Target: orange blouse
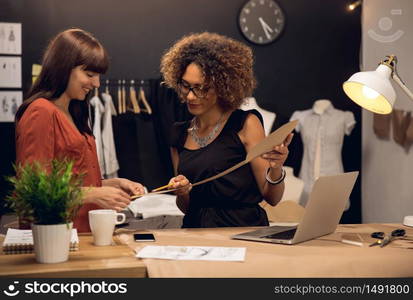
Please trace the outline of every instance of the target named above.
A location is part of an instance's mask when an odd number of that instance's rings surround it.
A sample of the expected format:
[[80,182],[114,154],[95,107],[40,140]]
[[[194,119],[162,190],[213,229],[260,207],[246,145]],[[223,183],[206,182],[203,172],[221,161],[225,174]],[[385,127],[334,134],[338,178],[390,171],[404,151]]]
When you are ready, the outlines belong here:
[[[40,98],[33,101],[26,110],[17,125],[16,132],[16,164],[22,164],[35,161],[45,164],[49,164],[53,158],[62,158],[66,157],[74,161],[73,173],[86,173],[83,182],[83,186],[88,186],[101,187],[102,183],[95,142],[94,137],[86,134],[82,135],[59,108],[51,102],[45,99]],[[74,221],[74,226],[80,232],[90,232],[88,217],[88,210],[101,208],[94,204],[84,204],[80,209]]]

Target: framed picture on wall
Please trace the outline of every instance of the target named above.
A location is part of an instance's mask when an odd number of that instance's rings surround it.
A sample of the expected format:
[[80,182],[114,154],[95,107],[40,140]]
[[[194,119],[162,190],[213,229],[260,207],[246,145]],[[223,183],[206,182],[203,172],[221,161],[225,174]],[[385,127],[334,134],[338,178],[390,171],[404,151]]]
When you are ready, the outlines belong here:
[[21,55],[22,53],[22,39],[21,41],[22,23],[4,23],[0,22],[0,54]]
[[22,83],[21,72],[21,57],[14,57],[0,56],[0,88],[21,88]]
[[19,106],[21,105],[23,96],[21,91],[0,91],[0,122],[14,122],[15,115]]

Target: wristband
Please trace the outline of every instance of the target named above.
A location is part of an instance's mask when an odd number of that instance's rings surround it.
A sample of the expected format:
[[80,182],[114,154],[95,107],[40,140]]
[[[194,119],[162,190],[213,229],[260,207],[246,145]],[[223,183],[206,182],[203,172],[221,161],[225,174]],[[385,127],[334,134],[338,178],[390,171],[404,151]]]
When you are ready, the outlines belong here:
[[267,182],[273,185],[276,185],[284,181],[286,174],[286,172],[283,167],[282,169],[282,173],[279,179],[278,179],[274,181],[270,178],[269,174],[270,170],[270,168],[268,168],[266,172],[266,177],[265,177]]

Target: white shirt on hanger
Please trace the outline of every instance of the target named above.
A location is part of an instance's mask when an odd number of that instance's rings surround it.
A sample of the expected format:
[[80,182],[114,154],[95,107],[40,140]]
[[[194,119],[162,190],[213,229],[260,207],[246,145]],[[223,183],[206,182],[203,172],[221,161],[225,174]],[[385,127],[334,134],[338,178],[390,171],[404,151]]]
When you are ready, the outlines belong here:
[[117,160],[116,151],[113,132],[112,119],[112,115],[117,115],[115,107],[114,107],[111,95],[107,93],[102,93],[102,99],[104,103],[104,108],[102,126],[102,141],[104,164],[104,172],[105,178],[113,178],[118,177],[117,172],[119,169],[119,165]]
[[104,107],[100,100],[98,96],[95,96],[90,99],[90,104],[93,108],[94,113],[93,134],[95,138],[97,154],[101,173],[101,176],[103,176],[105,172],[104,171],[104,159],[103,154],[102,133],[101,128],[102,116],[104,111]]

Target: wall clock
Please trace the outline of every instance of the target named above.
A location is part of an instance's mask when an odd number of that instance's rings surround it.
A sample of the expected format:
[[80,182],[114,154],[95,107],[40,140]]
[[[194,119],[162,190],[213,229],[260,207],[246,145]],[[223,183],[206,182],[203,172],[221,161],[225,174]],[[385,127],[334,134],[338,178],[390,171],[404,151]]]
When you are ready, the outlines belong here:
[[255,44],[264,45],[274,42],[280,35],[284,29],[285,21],[285,16],[280,7],[274,0],[249,0],[244,5],[239,13],[238,22],[241,32],[247,40]]

